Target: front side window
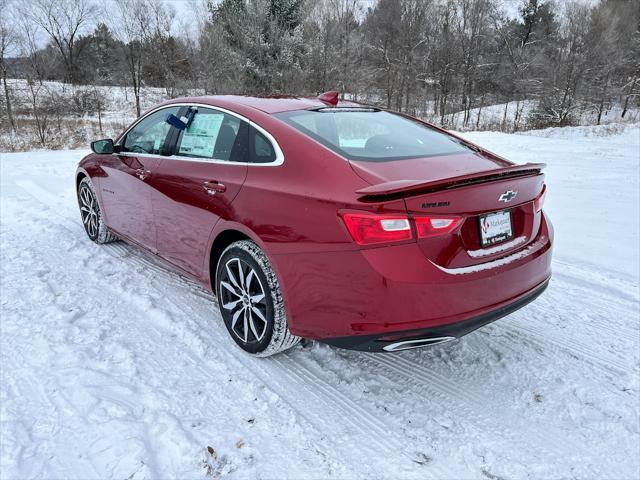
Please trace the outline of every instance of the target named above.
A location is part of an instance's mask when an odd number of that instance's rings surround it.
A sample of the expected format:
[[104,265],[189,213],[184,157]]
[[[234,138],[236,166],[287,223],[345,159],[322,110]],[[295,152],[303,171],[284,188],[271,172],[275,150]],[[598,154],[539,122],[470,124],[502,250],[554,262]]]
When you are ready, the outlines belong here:
[[171,127],[165,120],[171,114],[177,115],[179,107],[169,107],[157,111],[147,116],[132,128],[127,134],[124,142],[122,151],[135,153],[158,154],[162,154],[163,146]]
[[385,161],[456,154],[472,151],[452,137],[427,126],[398,115],[374,109],[362,108],[323,108],[325,109],[284,112],[275,115],[282,120],[336,152],[351,160],[374,161]]
[[246,161],[246,148],[247,126],[245,122],[231,115],[207,108],[199,108],[188,128],[180,133],[175,153],[180,156],[228,161]]

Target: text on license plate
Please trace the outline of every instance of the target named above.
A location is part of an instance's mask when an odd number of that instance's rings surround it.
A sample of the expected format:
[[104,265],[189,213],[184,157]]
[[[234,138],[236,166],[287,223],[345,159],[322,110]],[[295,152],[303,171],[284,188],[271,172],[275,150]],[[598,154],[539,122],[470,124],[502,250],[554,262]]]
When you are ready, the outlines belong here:
[[480,236],[481,240],[481,246],[485,247],[510,239],[513,235],[511,217],[511,212],[507,210],[484,215],[479,217]]

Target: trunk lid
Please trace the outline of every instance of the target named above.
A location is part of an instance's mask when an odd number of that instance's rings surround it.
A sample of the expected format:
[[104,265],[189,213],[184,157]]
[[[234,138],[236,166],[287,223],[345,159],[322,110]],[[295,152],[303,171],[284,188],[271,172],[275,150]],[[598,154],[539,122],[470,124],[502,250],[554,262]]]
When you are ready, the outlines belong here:
[[[373,185],[357,190],[361,202],[374,203],[403,198],[408,214],[417,217],[428,216],[438,218],[461,217],[463,221],[460,226],[450,233],[418,239],[418,245],[427,258],[438,265],[448,268],[468,267],[489,261],[509,254],[525,247],[534,240],[540,227],[541,213],[535,211],[534,200],[540,196],[544,187],[543,164],[514,165],[501,159],[487,158],[476,153],[444,157],[424,159],[383,162],[352,162],[353,170]],[[484,215],[508,210],[510,216],[512,235],[509,239],[482,247],[480,219]]]

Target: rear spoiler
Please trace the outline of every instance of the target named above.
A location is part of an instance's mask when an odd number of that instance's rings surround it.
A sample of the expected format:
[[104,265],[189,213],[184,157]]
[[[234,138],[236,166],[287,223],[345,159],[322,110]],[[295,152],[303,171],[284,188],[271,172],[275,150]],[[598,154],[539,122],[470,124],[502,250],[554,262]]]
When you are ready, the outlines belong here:
[[509,178],[527,176],[540,174],[541,170],[547,166],[543,163],[529,163],[521,165],[515,165],[507,167],[441,179],[433,181],[415,180],[397,180],[373,185],[357,190],[356,194],[360,195],[360,200],[374,200],[399,198],[411,195],[422,194],[470,185],[489,182]]

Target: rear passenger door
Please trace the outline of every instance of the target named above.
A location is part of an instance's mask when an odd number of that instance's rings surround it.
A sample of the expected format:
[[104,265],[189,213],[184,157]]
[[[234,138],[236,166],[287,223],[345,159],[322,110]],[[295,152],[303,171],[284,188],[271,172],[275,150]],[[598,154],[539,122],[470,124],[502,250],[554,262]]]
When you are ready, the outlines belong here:
[[[156,221],[158,253],[167,260],[195,276],[201,277],[209,236],[218,219],[231,217],[232,202],[240,190],[247,174],[249,125],[243,120],[228,113],[211,108],[191,107],[198,109],[187,130],[176,131],[173,154],[165,159],[154,176],[154,196],[152,204]],[[186,113],[186,106],[180,114]]]

